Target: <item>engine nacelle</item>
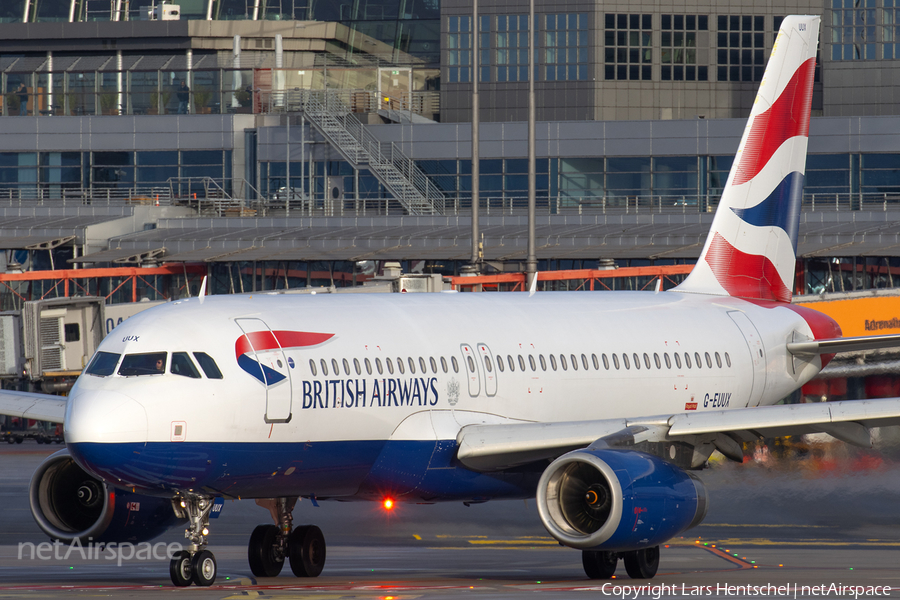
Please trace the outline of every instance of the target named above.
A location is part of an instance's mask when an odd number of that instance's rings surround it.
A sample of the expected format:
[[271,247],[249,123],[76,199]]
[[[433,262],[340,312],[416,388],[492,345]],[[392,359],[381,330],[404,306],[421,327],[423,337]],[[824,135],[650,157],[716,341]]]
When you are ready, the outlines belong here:
[[563,544],[574,548],[625,551],[653,547],[700,523],[706,517],[708,497],[705,487],[694,475],[651,455],[631,450],[613,449],[573,451],[557,459],[545,470],[538,485],[537,502],[541,520],[551,535]]
[[63,449],[47,458],[39,467],[32,478],[29,491],[31,511],[39,527],[52,538],[68,544],[78,538],[81,543],[96,542],[141,542],[155,538],[183,520],[177,519],[169,499],[140,495],[112,488],[84,471],[70,456],[67,449]]

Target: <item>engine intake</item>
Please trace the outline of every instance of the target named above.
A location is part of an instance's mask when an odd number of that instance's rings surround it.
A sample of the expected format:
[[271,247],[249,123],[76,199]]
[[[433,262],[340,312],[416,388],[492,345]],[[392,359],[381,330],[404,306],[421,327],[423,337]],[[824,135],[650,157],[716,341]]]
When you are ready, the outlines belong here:
[[631,450],[602,449],[573,451],[557,459],[545,471],[538,484],[537,501],[540,518],[550,534],[563,544],[574,548],[627,551],[655,546],[700,523],[706,516],[708,501],[706,489],[696,476],[654,456]]
[[47,458],[38,468],[32,478],[29,491],[31,511],[40,529],[52,538],[68,544],[76,539],[82,542],[139,542],[153,539],[178,523],[169,499],[134,494],[113,488],[85,472],[70,456],[68,450],[63,449]]

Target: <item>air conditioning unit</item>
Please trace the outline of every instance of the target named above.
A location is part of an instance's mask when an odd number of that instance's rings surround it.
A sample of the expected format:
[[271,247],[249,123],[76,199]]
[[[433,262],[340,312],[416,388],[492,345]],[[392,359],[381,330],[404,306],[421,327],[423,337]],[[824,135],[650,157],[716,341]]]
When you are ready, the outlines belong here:
[[180,5],[166,4],[161,4],[159,5],[145,8],[144,18],[147,20],[161,20],[165,21],[174,20],[180,20]]

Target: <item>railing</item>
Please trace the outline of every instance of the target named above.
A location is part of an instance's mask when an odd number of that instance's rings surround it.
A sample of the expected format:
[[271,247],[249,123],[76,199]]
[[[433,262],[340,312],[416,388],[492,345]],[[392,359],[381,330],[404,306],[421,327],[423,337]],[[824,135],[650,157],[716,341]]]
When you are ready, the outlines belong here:
[[[59,186],[0,188],[0,206],[67,205],[103,205],[118,206],[142,204],[177,205],[193,206],[205,213],[223,216],[280,216],[288,212],[296,216],[367,216],[408,214],[394,197],[354,197],[351,191],[347,197],[338,199],[303,196],[297,191],[289,200],[278,193],[264,194],[242,179],[182,178],[156,186],[138,186],[127,188],[63,188]],[[694,214],[715,212],[719,197],[709,196],[654,196],[590,197],[537,197],[536,202],[537,215],[642,214]],[[808,194],[803,196],[802,207],[803,212],[887,211],[900,209],[900,194],[881,193],[877,194]],[[481,195],[480,209],[481,215],[527,215],[527,196],[489,196]],[[471,198],[454,196],[444,201],[442,214],[449,216],[467,216],[471,214]],[[196,183],[195,191],[188,192],[188,181]],[[223,196],[230,182],[233,191]]]

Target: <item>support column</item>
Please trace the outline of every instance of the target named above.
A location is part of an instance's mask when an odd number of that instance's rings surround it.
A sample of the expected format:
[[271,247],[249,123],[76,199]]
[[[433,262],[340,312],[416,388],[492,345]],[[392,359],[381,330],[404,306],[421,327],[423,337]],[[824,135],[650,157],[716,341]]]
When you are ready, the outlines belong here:
[[535,23],[534,0],[529,0],[528,50],[529,54],[528,69],[528,234],[526,272],[526,283],[529,290],[531,290],[537,275],[535,248],[535,198],[536,194],[535,157],[535,113],[534,72],[535,68],[534,51],[534,39]]

